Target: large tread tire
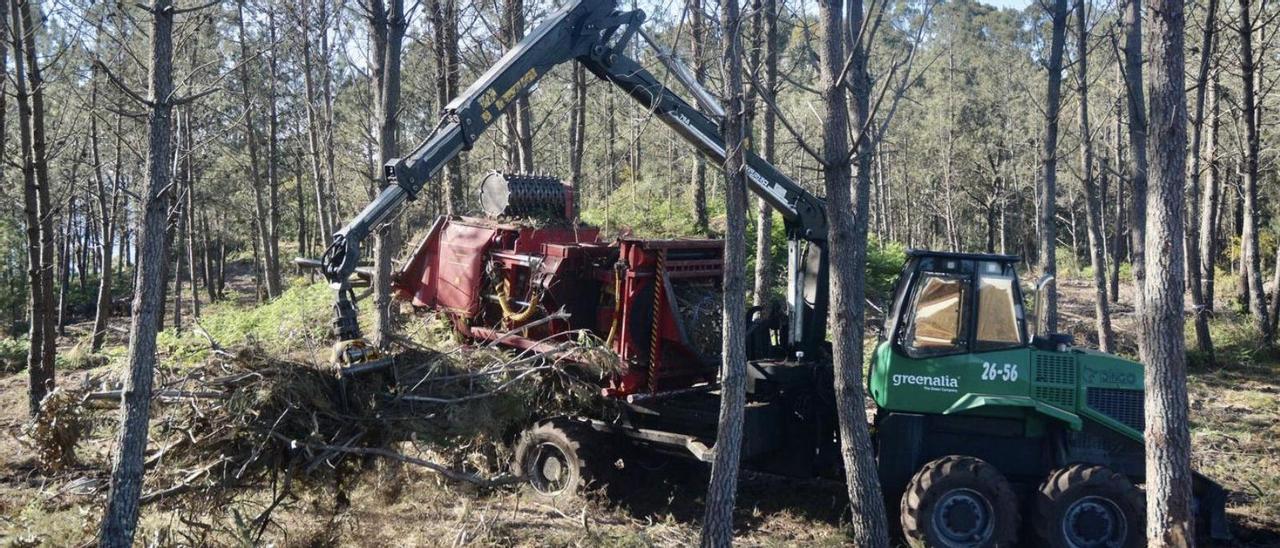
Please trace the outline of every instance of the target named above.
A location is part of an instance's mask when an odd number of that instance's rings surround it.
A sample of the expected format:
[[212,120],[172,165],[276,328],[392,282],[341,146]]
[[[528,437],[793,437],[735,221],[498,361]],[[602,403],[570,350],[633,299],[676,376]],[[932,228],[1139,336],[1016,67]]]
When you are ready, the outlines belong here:
[[[547,502],[556,503],[573,500],[594,486],[597,471],[602,464],[603,449],[595,446],[602,440],[586,427],[566,420],[541,422],[526,430],[521,434],[515,446],[512,473],[523,480],[530,487],[534,496]],[[547,459],[554,459],[556,463],[548,464]]]
[[[1056,548],[1123,547],[1129,548],[1145,546],[1145,501],[1142,491],[1131,483],[1128,478],[1103,466],[1084,464],[1072,464],[1052,472],[1039,488],[1034,501],[1034,530],[1040,545]],[[1083,513],[1119,512],[1103,518],[1105,523],[1123,524],[1123,530],[1111,529],[1107,538],[1096,538],[1096,532],[1067,533],[1071,524],[1065,522],[1072,516],[1079,516]],[[1074,517],[1073,521],[1088,518]]]
[[[911,480],[901,500],[900,509],[900,521],[905,539],[913,547],[1007,547],[1017,545],[1020,522],[1018,499],[1006,478],[993,466],[979,459],[965,456],[948,456],[927,463]],[[968,512],[968,516],[985,514],[985,519],[979,518],[974,521],[980,525],[959,524],[956,529],[942,531],[937,525],[948,517],[934,514],[940,511],[955,512]],[[959,531],[973,531],[970,535],[955,535]],[[963,505],[967,510],[954,505]]]

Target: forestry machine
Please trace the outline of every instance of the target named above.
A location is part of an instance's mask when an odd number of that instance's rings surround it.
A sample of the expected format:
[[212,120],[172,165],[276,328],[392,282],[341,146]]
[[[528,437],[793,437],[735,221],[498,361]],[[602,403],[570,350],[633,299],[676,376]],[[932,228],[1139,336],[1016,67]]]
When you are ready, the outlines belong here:
[[[1142,545],[1144,535],[1144,368],[1134,361],[1072,346],[1070,336],[1031,333],[1012,255],[912,251],[901,273],[871,363],[866,389],[877,405],[872,434],[886,503],[905,539],[913,545],[992,546],[1025,543],[1078,547]],[[397,297],[446,315],[462,338],[525,350],[547,348],[583,329],[596,334],[618,355],[620,372],[601,383],[602,396],[617,407],[608,417],[546,417],[514,437],[515,471],[543,496],[568,494],[604,477],[611,464],[658,455],[710,462],[716,448],[723,247],[721,240],[601,239],[599,229],[575,223],[570,189],[553,177],[494,172],[480,184],[485,218],[439,217],[391,284]],[[335,359],[347,375],[387,366],[360,334],[351,286],[364,239],[460,152],[471,147],[519,95],[528,94],[553,67],[574,61],[625,92],[716,164],[726,156],[718,122],[724,111],[677,60],[642,29],[643,11],[620,9],[614,0],[568,0],[445,108],[439,124],[413,153],[384,165],[385,189],[334,237],[320,265],[336,290]],[[784,302],[751,310],[746,338],[749,378],[741,459],[746,469],[797,478],[843,478],[829,343],[825,339],[828,308],[827,222],[822,201],[749,150],[746,154],[748,186],[784,217],[788,271]],[[1202,535],[1227,538],[1224,488],[1196,473],[1193,488]],[[651,46],[664,67],[695,98],[698,108],[683,100],[626,52],[637,34]]]

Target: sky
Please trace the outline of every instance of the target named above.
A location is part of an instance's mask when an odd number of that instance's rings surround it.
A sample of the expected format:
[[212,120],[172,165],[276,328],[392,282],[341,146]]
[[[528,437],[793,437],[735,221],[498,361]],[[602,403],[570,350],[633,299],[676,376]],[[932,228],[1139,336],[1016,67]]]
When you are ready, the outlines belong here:
[[980,2],[1002,8],[1010,8],[1023,9],[1031,3],[1031,0],[979,0]]

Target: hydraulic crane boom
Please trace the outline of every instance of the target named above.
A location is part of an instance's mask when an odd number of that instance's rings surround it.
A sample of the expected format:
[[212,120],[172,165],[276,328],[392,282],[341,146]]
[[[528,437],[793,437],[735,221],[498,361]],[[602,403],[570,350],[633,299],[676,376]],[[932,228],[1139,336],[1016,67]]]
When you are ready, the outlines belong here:
[[[645,16],[641,10],[619,11],[614,0],[576,0],[554,13],[513,47],[490,69],[443,109],[441,121],[426,140],[407,156],[387,162],[382,171],[389,185],[348,224],[335,234],[322,262],[326,277],[338,290],[334,331],[340,341],[360,339],[347,279],[354,271],[360,255],[360,243],[398,207],[413,198],[446,163],[474,144],[480,133],[496,122],[508,105],[522,93],[527,93],[552,67],[575,60],[598,77],[615,84],[711,159],[722,165],[726,155],[718,124],[668,89],[646,69],[624,53],[629,42],[639,31]],[[788,239],[788,356],[795,359],[813,357],[824,336],[827,305],[826,217],[821,201],[751,151],[745,151],[748,187],[783,215]],[[715,104],[710,95],[674,66],[673,71],[704,105]],[[646,36],[669,67],[672,60]]]

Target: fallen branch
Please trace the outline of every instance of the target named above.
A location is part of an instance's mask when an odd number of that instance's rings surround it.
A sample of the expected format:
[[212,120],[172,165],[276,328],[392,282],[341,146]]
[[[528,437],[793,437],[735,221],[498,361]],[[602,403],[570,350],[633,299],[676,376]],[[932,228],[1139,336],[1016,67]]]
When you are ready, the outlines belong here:
[[349,447],[312,443],[291,439],[277,433],[272,433],[273,437],[287,443],[292,447],[304,447],[315,450],[328,451],[353,454],[378,456],[410,464],[418,465],[433,471],[448,479],[471,484],[486,488],[490,488],[516,482],[517,480],[509,476],[501,476],[495,479],[486,479],[472,474],[456,471],[437,463],[404,455],[400,453],[385,449],[372,447]]

